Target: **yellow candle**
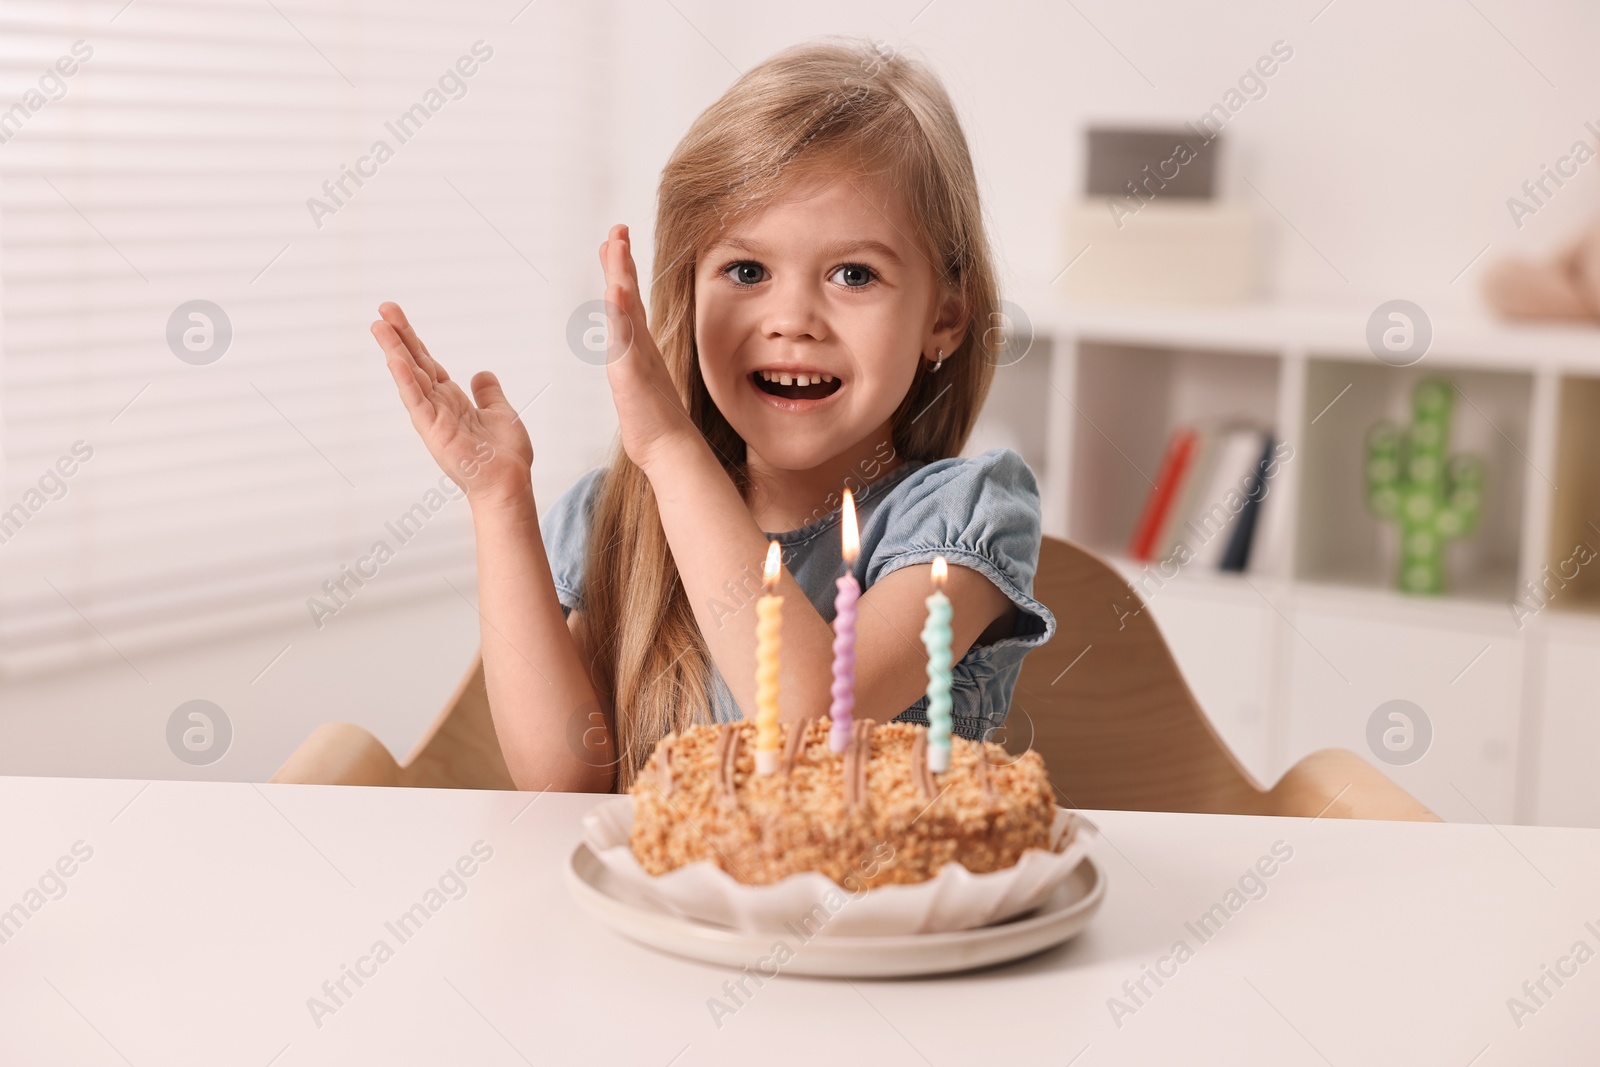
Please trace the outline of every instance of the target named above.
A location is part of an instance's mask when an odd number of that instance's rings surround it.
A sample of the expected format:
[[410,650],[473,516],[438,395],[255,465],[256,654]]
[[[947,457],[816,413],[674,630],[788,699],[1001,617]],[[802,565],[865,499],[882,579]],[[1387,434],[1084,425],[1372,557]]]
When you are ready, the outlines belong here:
[[778,767],[780,742],[778,696],[781,607],[784,598],[774,595],[781,567],[781,550],[778,541],[771,541],[764,567],[764,594],[757,602],[756,737],[756,772],[762,775],[774,774]]

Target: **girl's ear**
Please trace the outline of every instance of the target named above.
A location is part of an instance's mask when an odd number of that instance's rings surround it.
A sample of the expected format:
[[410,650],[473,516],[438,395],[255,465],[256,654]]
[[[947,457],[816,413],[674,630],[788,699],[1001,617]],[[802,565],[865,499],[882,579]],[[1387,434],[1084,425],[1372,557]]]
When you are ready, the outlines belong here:
[[947,357],[957,350],[967,335],[970,318],[963,291],[948,288],[943,290],[928,343],[929,348],[943,350]]

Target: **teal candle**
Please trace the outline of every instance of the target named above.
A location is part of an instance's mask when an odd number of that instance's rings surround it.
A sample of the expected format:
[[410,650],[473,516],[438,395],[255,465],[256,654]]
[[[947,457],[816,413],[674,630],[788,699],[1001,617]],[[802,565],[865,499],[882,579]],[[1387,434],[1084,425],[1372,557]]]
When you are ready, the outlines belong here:
[[951,603],[942,590],[947,573],[947,564],[942,555],[934,558],[932,572],[935,590],[925,601],[928,613],[921,635],[928,655],[927,715],[929,722],[927,757],[929,771],[936,773],[949,770],[952,721],[951,712],[952,656]]

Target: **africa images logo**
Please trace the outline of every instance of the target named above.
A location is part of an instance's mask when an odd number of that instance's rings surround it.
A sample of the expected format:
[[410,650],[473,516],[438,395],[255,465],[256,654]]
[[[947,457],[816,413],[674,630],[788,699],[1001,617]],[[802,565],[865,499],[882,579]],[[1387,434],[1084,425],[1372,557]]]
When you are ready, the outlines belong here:
[[225,711],[215,703],[204,699],[194,699],[179,705],[170,715],[166,725],[165,733],[169,750],[180,760],[193,766],[205,766],[216,762],[224,756],[231,745],[232,735],[231,721]]

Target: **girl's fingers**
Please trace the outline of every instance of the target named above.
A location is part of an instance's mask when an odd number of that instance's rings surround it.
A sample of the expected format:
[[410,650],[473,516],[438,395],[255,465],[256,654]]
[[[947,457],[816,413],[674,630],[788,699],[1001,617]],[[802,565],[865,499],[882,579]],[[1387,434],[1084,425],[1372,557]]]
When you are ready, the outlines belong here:
[[392,302],[385,302],[379,306],[379,314],[395,329],[418,364],[434,381],[441,382],[449,380],[447,372],[431,355],[398,305]]
[[414,413],[420,408],[428,406],[428,397],[435,383],[416,363],[411,352],[392,325],[388,321],[379,320],[372,324],[371,331],[385,353],[387,365],[408,410]]
[[643,303],[639,298],[637,275],[633,268],[627,241],[627,226],[617,223],[611,228],[608,239],[600,245],[600,255],[606,281],[605,300],[607,307],[610,362],[615,363],[632,350],[636,338],[648,335],[647,317]]
[[628,281],[633,274],[629,264],[630,256],[626,225],[618,224],[612,227],[607,240],[602,246],[602,261],[608,283],[623,283]]
[[645,309],[639,291],[639,285],[628,243],[624,237],[613,242],[613,256],[607,280],[621,290],[618,302],[635,321],[635,326],[647,329]]
[[642,317],[636,317],[636,310],[627,295],[626,287],[619,284],[612,284],[607,287],[605,299],[608,319],[608,362],[615,363],[625,358],[633,349],[635,340],[642,330]]
[[378,310],[381,320],[390,325],[406,344],[413,357],[420,359],[422,354],[420,344],[405,339],[405,333],[409,327],[409,322],[401,308],[391,300],[380,303]]
[[602,246],[601,260],[606,284],[609,286],[619,281],[616,259],[618,242],[615,236],[616,227],[613,227],[612,235]]
[[639,286],[638,275],[635,261],[631,253],[631,235],[624,227],[623,242],[623,261],[634,290],[638,292]]
[[511,407],[497,378],[491,371],[481,371],[474,375],[470,382],[474,398],[479,408],[487,408],[499,406]]

